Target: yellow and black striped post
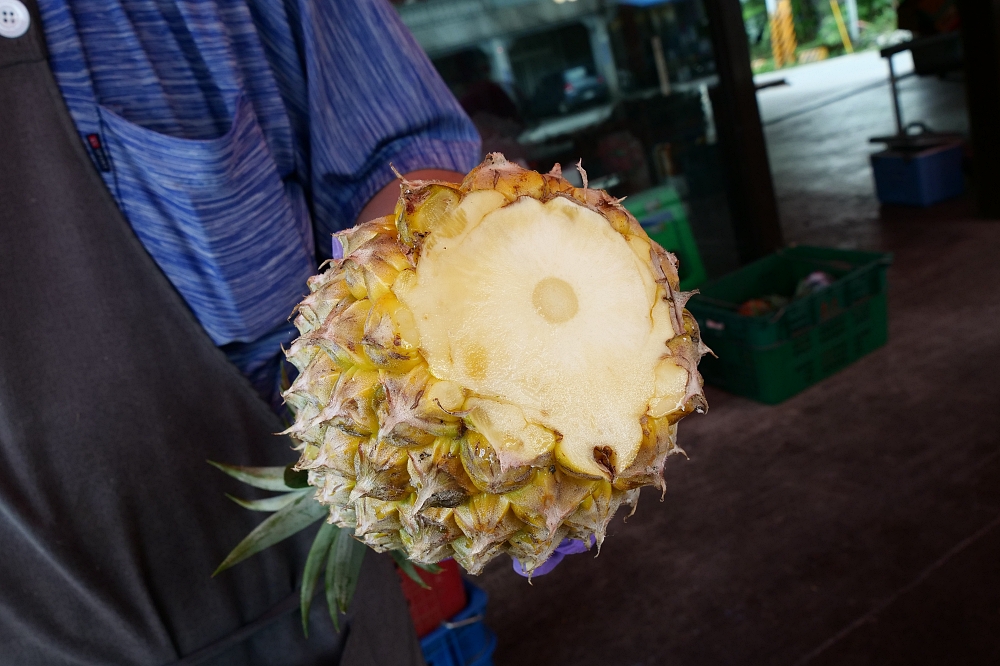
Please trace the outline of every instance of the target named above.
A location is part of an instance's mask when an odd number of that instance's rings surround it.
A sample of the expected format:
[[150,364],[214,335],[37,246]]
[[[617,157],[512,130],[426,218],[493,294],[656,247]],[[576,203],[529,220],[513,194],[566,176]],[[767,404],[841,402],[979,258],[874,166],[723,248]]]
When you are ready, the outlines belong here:
[[771,17],[771,41],[772,51],[776,68],[780,68],[788,64],[794,64],[796,60],[797,41],[795,36],[794,23],[790,0],[779,0],[775,11]]

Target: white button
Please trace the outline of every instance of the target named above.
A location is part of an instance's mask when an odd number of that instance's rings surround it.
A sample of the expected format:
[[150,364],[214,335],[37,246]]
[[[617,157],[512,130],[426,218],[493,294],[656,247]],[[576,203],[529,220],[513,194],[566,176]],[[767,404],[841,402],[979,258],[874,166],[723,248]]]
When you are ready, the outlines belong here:
[[18,0],[0,0],[0,36],[8,38],[18,38],[26,33],[30,25],[30,16],[24,4]]

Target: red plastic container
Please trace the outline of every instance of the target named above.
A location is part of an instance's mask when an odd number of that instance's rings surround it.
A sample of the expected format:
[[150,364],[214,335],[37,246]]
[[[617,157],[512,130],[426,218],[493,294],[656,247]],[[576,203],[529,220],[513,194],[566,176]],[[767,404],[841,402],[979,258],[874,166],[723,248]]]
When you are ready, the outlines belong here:
[[418,573],[430,589],[423,589],[403,572],[397,569],[418,637],[423,637],[438,628],[442,622],[448,620],[464,609],[467,604],[467,598],[458,564],[451,559],[438,563],[443,570],[435,575],[417,568]]

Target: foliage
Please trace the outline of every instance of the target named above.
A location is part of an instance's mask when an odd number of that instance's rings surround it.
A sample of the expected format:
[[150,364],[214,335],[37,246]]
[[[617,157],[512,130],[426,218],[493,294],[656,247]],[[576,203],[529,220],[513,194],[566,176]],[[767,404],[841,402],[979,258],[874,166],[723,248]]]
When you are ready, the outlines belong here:
[[857,0],[859,19],[866,22],[873,23],[882,19],[888,14],[894,21],[897,2],[893,0]]
[[[800,49],[810,48],[821,45],[828,47],[831,56],[841,55],[845,52],[839,30],[828,0],[792,0],[792,8],[795,19],[795,30]],[[774,70],[774,64],[771,56],[770,27],[764,0],[741,0],[742,11],[749,44],[753,70],[755,74]],[[853,47],[857,51],[876,47],[878,36],[896,30],[895,0],[857,0],[859,22],[861,26],[861,35]],[[847,9],[845,0],[839,0],[842,15],[847,21]]]
[[835,18],[831,12],[823,17],[817,32],[816,41],[821,44],[830,47],[835,47],[842,44],[842,40],[839,28]]
[[[819,8],[813,0],[791,0],[791,6],[794,19],[795,32],[799,43],[804,44],[812,43],[816,38],[823,14],[822,4]],[[828,4],[825,11],[829,12]]]
[[743,0],[742,5],[742,13],[748,40],[752,48],[766,39],[769,41],[769,24],[765,0]]
[[[306,482],[305,474],[290,467],[239,467],[208,461],[214,466],[229,475],[253,487],[282,493],[265,499],[246,500],[227,495],[230,499],[247,509],[272,513],[235,547],[215,572],[214,576],[319,521],[327,515],[327,509],[315,499],[313,490]],[[300,592],[300,608],[304,633],[308,636],[308,615],[321,572],[325,572],[325,594],[331,619],[339,633],[339,614],[345,613],[354,594],[367,547],[354,538],[353,530],[338,527],[324,520],[316,535],[306,560]],[[423,587],[428,587],[416,571],[417,566],[434,573],[440,570],[436,565],[415,565],[400,552],[392,551],[392,555],[402,571]]]

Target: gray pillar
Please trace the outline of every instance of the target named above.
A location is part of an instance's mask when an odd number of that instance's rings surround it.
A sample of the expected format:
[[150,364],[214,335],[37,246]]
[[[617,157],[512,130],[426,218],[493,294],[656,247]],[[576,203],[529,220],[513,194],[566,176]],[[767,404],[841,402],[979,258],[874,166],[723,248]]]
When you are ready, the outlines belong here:
[[749,49],[740,3],[734,0],[704,0],[709,22],[719,81],[709,92],[714,100],[715,122],[722,161],[728,177],[728,196],[739,253],[746,262],[765,256],[783,245],[782,230],[779,222],[777,205],[750,64]]
[[973,156],[973,177],[976,184],[975,193],[980,216],[992,219],[1000,219],[1000,154],[1000,125],[996,122],[1000,114],[1000,9],[995,1],[971,0],[959,0],[957,4],[960,11],[962,40],[965,59],[965,86]]
[[597,15],[584,17],[580,20],[588,30],[591,48],[597,73],[602,76],[607,84],[612,98],[618,98],[620,91],[616,65],[611,47],[609,34],[605,17]]
[[847,10],[847,28],[852,42],[856,43],[859,38],[858,13],[857,0],[846,0]]

